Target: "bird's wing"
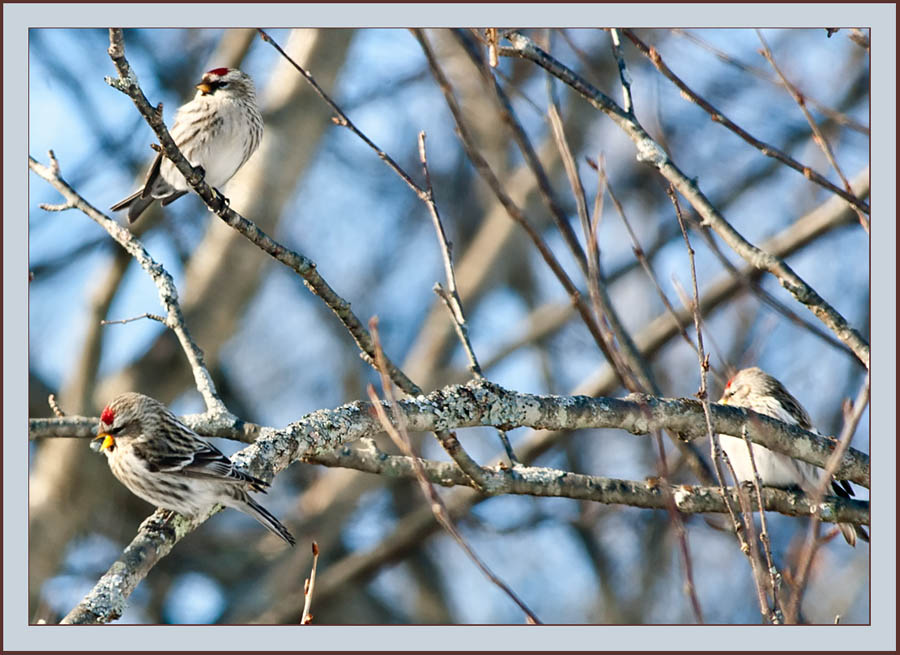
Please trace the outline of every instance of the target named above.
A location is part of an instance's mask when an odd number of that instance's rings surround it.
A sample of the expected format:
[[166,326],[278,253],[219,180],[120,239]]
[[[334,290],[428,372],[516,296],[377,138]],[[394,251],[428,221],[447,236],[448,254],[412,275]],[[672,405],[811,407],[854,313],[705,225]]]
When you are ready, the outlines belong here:
[[[227,482],[248,483],[257,491],[264,491],[269,485],[264,481],[236,469],[230,459],[217,448],[203,439],[189,428],[173,419],[164,423],[164,427],[169,431],[168,438],[156,440],[151,450],[145,443],[140,453],[148,463],[151,471],[158,472],[176,473],[190,477],[215,479]],[[140,444],[135,444],[135,449],[139,448]]]

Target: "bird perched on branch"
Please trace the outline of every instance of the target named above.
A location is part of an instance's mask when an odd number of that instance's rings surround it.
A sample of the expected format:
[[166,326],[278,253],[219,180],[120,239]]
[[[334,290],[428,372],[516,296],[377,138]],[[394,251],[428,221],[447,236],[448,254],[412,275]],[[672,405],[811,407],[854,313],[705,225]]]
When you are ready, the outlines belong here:
[[[757,367],[742,369],[727,383],[719,403],[731,406],[746,408],[809,431],[814,431],[808,413],[777,379],[767,374]],[[807,493],[813,493],[818,485],[820,471],[813,465],[773,451],[758,444],[751,444],[752,452],[757,471],[764,485],[783,488],[797,486]],[[747,446],[743,439],[719,434],[720,445],[728,457],[735,474],[740,482],[754,480],[753,468]],[[870,538],[863,527],[850,524],[839,524],[840,531],[851,546],[855,546],[857,537],[867,542]],[[845,498],[853,497],[853,491],[846,481],[837,482],[832,479],[831,486],[836,495]]]
[[[170,134],[182,153],[192,165],[202,167],[207,184],[215,188],[225,184],[242,166],[256,150],[262,138],[263,122],[257,106],[254,84],[247,74],[232,68],[216,68],[204,74],[193,99],[178,109]],[[131,224],[158,198],[164,207],[187,193],[190,188],[185,178],[160,151],[151,165],[143,185],[140,189],[112,206],[112,212],[128,208],[128,219]]]
[[103,409],[92,449],[105,452],[112,473],[133,493],[154,505],[191,517],[202,515],[218,503],[237,509],[250,515],[290,545],[295,545],[295,539],[283,524],[250,496],[248,491],[265,492],[268,483],[236,469],[229,458],[182,423],[161,403],[145,395],[129,392],[118,396]]

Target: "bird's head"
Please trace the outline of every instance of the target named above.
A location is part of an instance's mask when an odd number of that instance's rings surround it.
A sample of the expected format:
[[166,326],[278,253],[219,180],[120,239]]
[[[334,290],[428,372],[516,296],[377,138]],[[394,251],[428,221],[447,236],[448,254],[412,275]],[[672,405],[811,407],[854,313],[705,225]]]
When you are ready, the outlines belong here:
[[140,437],[144,432],[146,422],[151,415],[149,411],[157,401],[138,393],[130,392],[119,395],[103,409],[97,429],[97,435],[93,440],[91,446],[93,450],[113,452],[119,443],[126,443],[130,440]]
[[239,97],[255,95],[254,85],[250,77],[238,69],[222,67],[205,72],[200,83],[195,86],[201,96],[214,95],[218,97]]
[[727,383],[718,403],[736,406],[748,406],[747,399],[752,392],[764,393],[770,389],[776,381],[756,366],[738,371]]

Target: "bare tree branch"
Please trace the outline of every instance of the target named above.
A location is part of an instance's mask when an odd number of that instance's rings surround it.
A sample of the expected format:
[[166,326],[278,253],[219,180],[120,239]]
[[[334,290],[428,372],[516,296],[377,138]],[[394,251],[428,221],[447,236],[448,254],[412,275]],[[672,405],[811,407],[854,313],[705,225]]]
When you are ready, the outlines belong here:
[[[501,56],[514,56],[531,60],[573,88],[593,105],[608,115],[635,143],[638,159],[653,166],[690,202],[705,224],[711,227],[730,247],[755,268],[769,272],[777,278],[780,284],[800,302],[805,305],[843,342],[848,345],[862,362],[869,368],[869,345],[856,329],[849,325],[846,319],[790,268],[783,260],[751,244],[731,226],[705,196],[695,181],[685,175],[635,119],[627,114],[612,100],[561,63],[539,48],[528,38],[517,32],[509,32],[505,35],[514,47],[500,49]],[[843,198],[847,193],[839,189],[835,192]]]
[[317,543],[313,540],[312,547],[313,561],[310,576],[305,580],[304,587],[304,604],[300,622],[301,625],[309,625],[312,621],[313,617],[310,611],[312,599],[314,593],[316,574],[319,552],[319,548]]
[[139,240],[128,230],[92,206],[64,181],[59,173],[59,166],[51,150],[50,156],[51,166],[45,167],[29,155],[29,168],[56,188],[66,200],[67,207],[78,209],[97,223],[138,262],[153,280],[158,289],[160,301],[166,311],[165,323],[177,336],[191,367],[197,388],[203,397],[208,412],[227,420],[229,413],[217,393],[212,379],[204,364],[202,351],[192,339],[185,323],[179,302],[177,290],[169,273],[151,257]]
[[[679,28],[675,28],[671,30],[673,34],[689,39],[714,55],[719,59],[735,68],[776,86],[784,86],[783,82],[774,78],[762,69],[739,61],[724,51],[714,46],[700,37],[696,33]],[[846,114],[835,110],[823,103],[806,95],[806,101],[831,120],[838,124],[846,127],[868,137],[870,133],[870,129]]]
[[[555,223],[583,273],[587,275],[587,264],[585,254],[552,186],[549,177],[515,111],[509,98],[494,75],[494,70],[486,66],[477,49],[473,45],[465,31],[457,29],[453,33],[481,74],[487,87],[492,90],[499,106],[499,117],[508,127],[513,138],[533,175],[542,199],[549,211]],[[427,43],[423,30],[415,30],[414,34],[424,48]]]
[[[849,182],[838,164],[826,137],[806,106],[806,101],[803,95],[787,78],[778,66],[770,49],[761,31],[757,28],[756,32],[763,45],[763,54],[777,74],[784,86],[798,105],[811,128],[814,140],[824,153],[829,163],[840,178],[845,190],[850,196],[855,198]],[[865,231],[869,234],[869,221],[858,204],[850,202],[857,214],[861,225]]]
[[[856,429],[869,402],[870,394],[870,375],[867,374],[854,402],[849,409],[845,404],[845,422],[838,440],[838,445],[827,463],[814,492],[810,495],[815,508],[817,499],[823,498],[831,482],[832,474],[841,455],[848,448]],[[789,622],[796,623],[800,614],[801,603],[809,578],[810,569],[818,547],[819,519],[818,512],[814,510],[813,515],[795,573],[795,587],[788,604],[786,615]]]
[[[662,489],[653,481],[632,481],[574,473],[546,467],[524,466],[513,470],[500,466],[487,467],[494,495],[526,495],[538,497],[561,497],[594,502],[666,510],[667,502]],[[411,479],[415,477],[415,464],[409,457],[388,454],[380,450],[371,439],[363,438],[357,447],[343,446],[334,450],[305,458],[305,462],[331,467],[347,468],[392,478]],[[834,522],[849,522],[868,525],[868,502],[831,496],[823,503],[815,504],[803,492],[765,487],[761,493],[763,507],[767,510],[793,516],[810,516],[820,504]],[[681,514],[727,513],[727,506],[718,486],[678,485],[672,488],[676,504]],[[447,487],[474,487],[470,479],[452,462],[418,459],[429,482]],[[736,492],[733,488],[728,491],[732,502],[736,502]],[[754,508],[759,506],[758,498],[753,498]]]
[[[479,426],[514,428],[522,426],[551,430],[571,430],[589,428],[618,428],[636,435],[646,435],[655,430],[671,430],[684,439],[698,439],[708,435],[704,413],[699,400],[684,398],[659,398],[642,394],[632,394],[623,399],[581,396],[543,396],[510,391],[486,380],[474,380],[464,385],[452,385],[425,395],[399,400],[397,404],[412,432],[429,432]],[[272,454],[266,461],[277,471],[313,452],[323,452],[340,444],[380,433],[381,429],[368,404],[357,401],[332,410],[318,410],[281,429],[259,428],[259,437],[253,445],[241,452],[252,459],[261,447]],[[807,431],[744,408],[710,405],[710,418],[714,432],[741,437],[743,428],[753,442],[823,468],[837,444],[834,438]],[[62,437],[89,438],[99,418],[70,416],[62,419],[52,418],[29,419],[29,438]],[[849,447],[835,471],[835,477],[869,487],[869,456]],[[230,436],[226,428],[205,429],[206,416],[184,417],[193,430],[213,436]],[[235,434],[244,434],[243,426],[232,428]]]
[[655,48],[648,46],[636,36],[632,30],[624,28],[623,32],[654,65],[660,72],[676,84],[685,96],[709,113],[712,119],[729,129],[759,150],[765,155],[773,158],[801,173],[804,177],[843,198],[853,206],[866,213],[870,211],[867,203],[853,195],[851,190],[843,190],[830,182],[818,173],[790,157],[774,146],[758,140],[726,117],[721,112],[692,90],[676,75],[668,68]]
[[710,443],[710,455],[721,494],[727,501],[728,511],[742,552],[749,558],[761,613],[764,619],[772,621],[772,617],[768,607],[763,579],[763,568],[756,541],[752,515],[750,513],[750,503],[745,491],[738,485],[736,495],[741,508],[741,513],[746,531],[741,530],[734,501],[727,496],[722,466],[723,462],[730,471],[732,478],[737,481],[727,457],[721,448],[718,435],[712,428],[707,381],[707,375],[709,368],[709,357],[705,354],[701,318],[699,310],[699,290],[695,262],[695,252],[691,246],[686,224],[674,188],[670,187],[667,192],[673,205],[685,244],[689,259],[692,285],[692,299],[685,303],[690,308],[693,315],[696,335],[700,385],[696,395],[700,399]]
[[[436,283],[434,289],[447,307],[461,344],[470,363],[470,369],[475,378],[485,378],[468,335],[468,326],[457,286],[452,255],[452,247],[448,239],[437,207],[427,161],[425,142],[425,132],[419,132],[419,153],[426,184],[427,204],[439,243],[443,261],[448,289],[445,291],[440,284]],[[497,430],[498,436],[511,463],[515,465],[518,461],[504,430]]]

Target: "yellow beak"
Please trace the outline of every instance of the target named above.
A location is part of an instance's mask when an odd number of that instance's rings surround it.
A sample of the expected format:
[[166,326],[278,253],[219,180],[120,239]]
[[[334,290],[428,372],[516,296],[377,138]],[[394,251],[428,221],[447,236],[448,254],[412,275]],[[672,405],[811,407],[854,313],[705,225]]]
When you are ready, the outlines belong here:
[[92,442],[92,447],[94,447],[96,442],[101,439],[103,440],[95,450],[99,451],[103,451],[113,446],[115,441],[112,435],[105,433],[101,433],[94,438]]
[[201,82],[201,83],[195,86],[195,88],[201,91],[204,95],[210,93],[212,90],[212,86],[205,82]]

